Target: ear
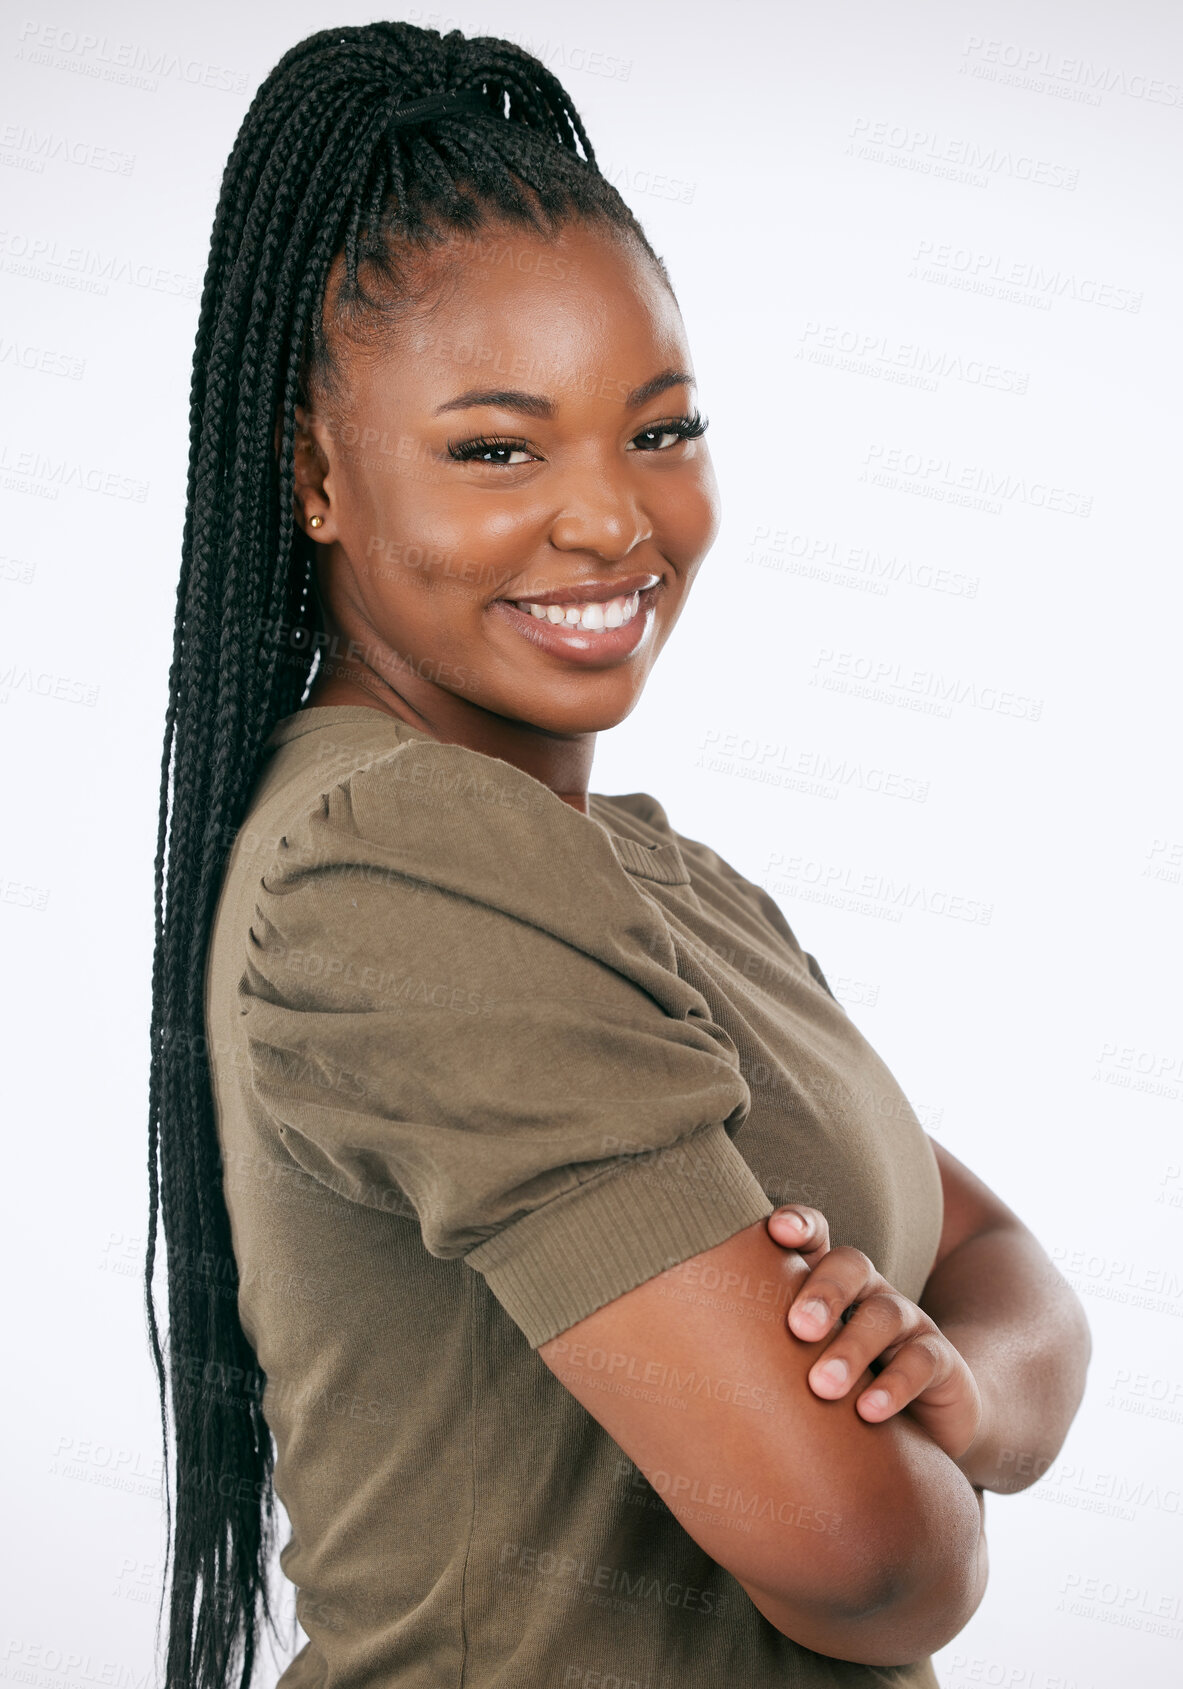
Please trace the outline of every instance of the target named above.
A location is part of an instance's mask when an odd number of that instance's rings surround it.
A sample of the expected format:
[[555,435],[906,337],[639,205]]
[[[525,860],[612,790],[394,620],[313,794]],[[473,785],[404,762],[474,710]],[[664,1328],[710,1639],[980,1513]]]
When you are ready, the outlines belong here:
[[[295,408],[294,477],[293,509],[297,523],[317,543],[330,543],[337,538],[333,502],[329,486],[331,463],[321,435],[326,432],[322,420],[298,404]],[[316,527],[309,526],[312,517],[321,518]]]

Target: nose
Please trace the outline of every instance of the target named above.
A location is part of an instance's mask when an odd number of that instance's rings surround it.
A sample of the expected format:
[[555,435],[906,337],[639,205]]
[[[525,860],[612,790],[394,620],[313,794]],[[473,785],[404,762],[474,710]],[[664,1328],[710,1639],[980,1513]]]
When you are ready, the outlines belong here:
[[639,545],[652,537],[652,525],[641,508],[634,492],[625,485],[615,483],[609,475],[601,473],[581,477],[568,483],[561,505],[551,524],[550,541],[559,551],[588,551],[610,563],[622,562]]

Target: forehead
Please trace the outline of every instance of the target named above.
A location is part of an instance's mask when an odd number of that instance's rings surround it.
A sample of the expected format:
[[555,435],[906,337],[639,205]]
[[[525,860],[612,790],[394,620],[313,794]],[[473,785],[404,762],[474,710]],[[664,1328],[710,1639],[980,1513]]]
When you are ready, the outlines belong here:
[[469,387],[515,385],[551,397],[562,411],[597,395],[609,399],[639,385],[662,368],[690,363],[679,307],[649,257],[631,241],[583,224],[570,224],[548,237],[524,227],[493,225],[477,233],[452,235],[440,250],[414,263],[414,303],[362,350],[345,343],[340,350],[355,402],[362,407],[396,393],[401,404],[428,409]]

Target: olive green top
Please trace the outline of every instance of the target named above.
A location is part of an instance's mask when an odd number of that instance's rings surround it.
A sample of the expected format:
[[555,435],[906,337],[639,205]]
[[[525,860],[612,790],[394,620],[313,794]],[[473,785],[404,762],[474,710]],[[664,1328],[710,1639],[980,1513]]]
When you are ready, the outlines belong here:
[[[433,737],[365,705],[306,708],[282,721],[227,863],[205,978],[208,1043],[243,1323],[267,1382],[261,1402],[276,1443],[275,1487],[292,1525],[281,1559],[309,1640],[281,1678],[282,1689],[567,1689],[812,1689],[816,1686],[938,1685],[930,1661],[888,1669],[832,1660],[788,1640],[759,1613],[739,1583],[693,1540],[621,1449],[540,1360],[535,1348],[622,1293],[797,1199],[822,1209],[834,1243],[859,1246],[908,1297],[919,1298],[940,1239],[943,1197],[932,1147],[894,1078],[840,1006],[772,899],[703,844],[679,835],[651,795],[589,796],[590,818],[512,764]],[[742,1530],[762,1498],[710,1493]],[[788,1532],[805,1556],[823,1513]],[[735,1411],[777,1411],[757,1391]]]

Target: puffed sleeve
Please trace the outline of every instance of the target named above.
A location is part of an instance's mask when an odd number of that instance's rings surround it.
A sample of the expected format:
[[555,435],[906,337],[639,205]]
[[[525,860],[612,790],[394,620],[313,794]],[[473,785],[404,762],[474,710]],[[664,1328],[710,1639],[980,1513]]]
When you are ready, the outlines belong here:
[[348,775],[289,826],[258,885],[239,997],[253,1097],[304,1170],[349,1200],[415,1215],[427,1251],[477,1269],[533,1348],[647,1279],[767,1216],[773,1205],[732,1140],[752,1101],[733,1044],[699,992],[680,979],[665,918],[619,863],[607,831],[509,763],[458,746],[414,738]]

